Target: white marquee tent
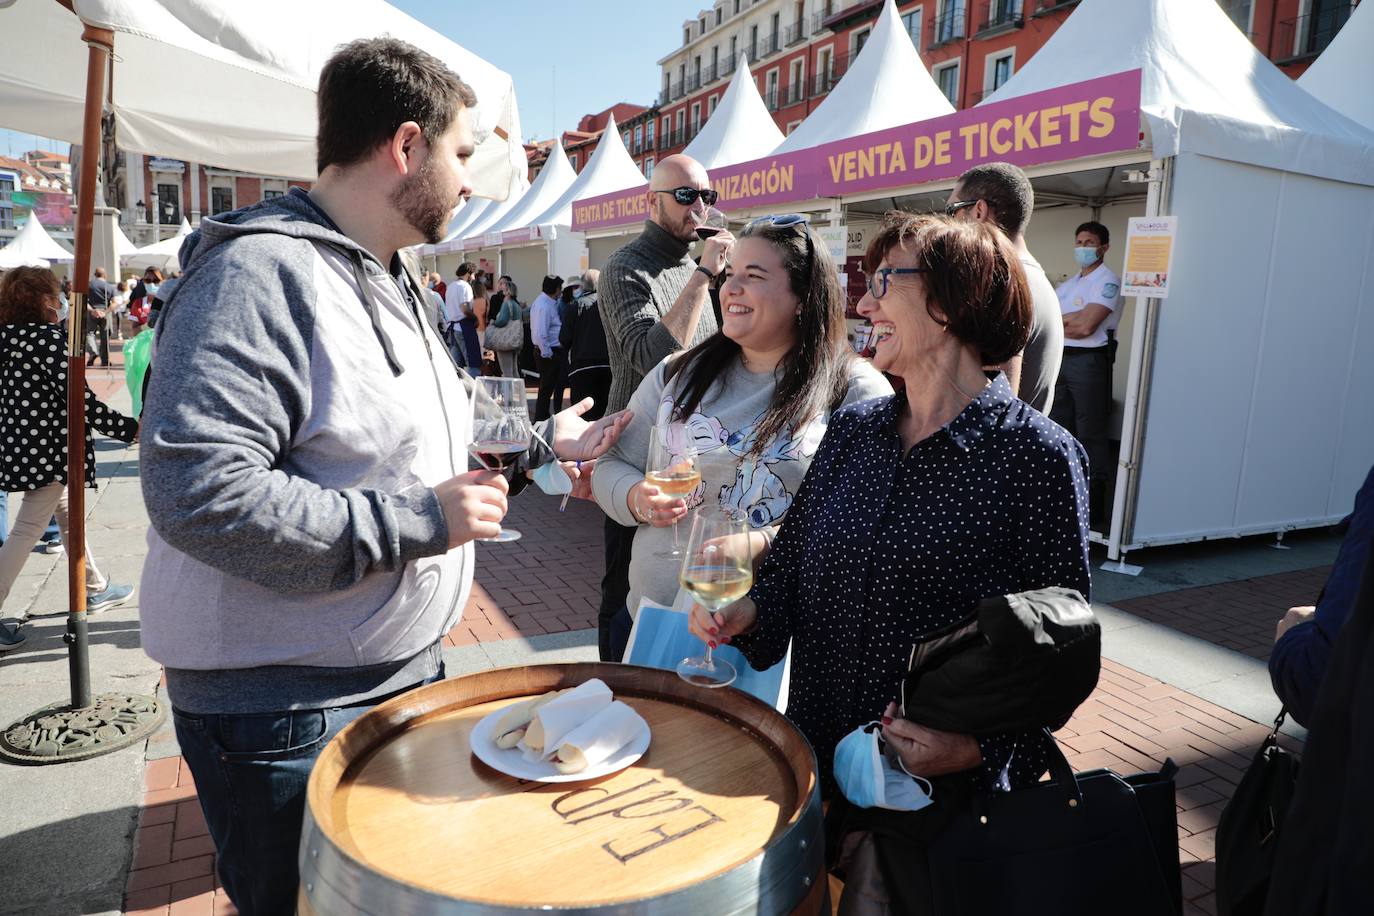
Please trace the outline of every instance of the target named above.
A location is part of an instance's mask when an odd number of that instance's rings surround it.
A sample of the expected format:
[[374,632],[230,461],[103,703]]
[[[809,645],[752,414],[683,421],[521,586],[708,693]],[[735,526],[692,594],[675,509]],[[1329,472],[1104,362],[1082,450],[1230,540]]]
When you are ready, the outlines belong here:
[[39,264],[38,262],[72,262],[75,256],[50,236],[37,217],[31,215],[11,241],[0,252],[0,268],[9,268],[22,265],[49,266],[48,263]]
[[142,270],[152,267],[163,271],[180,270],[179,252],[186,237],[190,235],[192,230],[188,220],[183,218],[177,232],[171,237],[155,242],[121,257],[123,267],[135,270]]
[[887,0],[870,37],[850,67],[826,98],[774,151],[778,154],[796,151],[863,134],[908,124],[953,112],[952,105],[935,84],[901,22],[894,0]]
[[1299,85],[1324,103],[1364,126],[1374,129],[1374,45],[1374,3],[1362,3],[1319,57],[1298,80]]
[[[499,219],[485,227],[481,236],[465,231],[458,247],[466,260],[480,260],[484,258],[494,263],[500,258],[500,236],[505,231],[527,227],[530,221],[560,198],[578,177],[561,145],[555,143],[538,175],[518,201]],[[521,286],[523,301],[528,302],[532,298],[524,292],[527,287]]]
[[504,243],[501,252],[502,273],[510,274],[522,289],[535,289],[543,275],[554,274],[567,277],[580,272],[585,236],[571,231],[573,201],[641,185],[645,179],[625,148],[614,118],[610,118],[586,167],[552,204],[523,223],[511,219],[502,226],[503,231],[530,230],[531,237],[528,242]]
[[740,63],[715,110],[683,153],[697,160],[708,170],[728,166],[766,156],[781,144],[784,138],[768,110],[758,90],[746,60]]
[[316,89],[320,68],[338,46],[358,38],[388,35],[407,40],[440,58],[472,86],[479,99],[476,125],[479,143],[471,164],[477,196],[504,198],[512,173],[526,169],[512,77],[381,0],[153,0],[74,0],[76,17],[54,0],[23,0],[0,9],[0,34],[24,37],[8,43],[0,61],[0,86],[4,91],[3,126],[80,144],[82,133],[87,48],[81,41],[82,21],[115,32],[112,90],[122,148],[264,174],[306,179],[315,178]]
[[[1354,494],[1374,458],[1374,428],[1360,392],[1374,390],[1374,299],[1374,133],[1316,100],[1263,57],[1216,4],[1181,0],[1084,0],[1044,48],[989,101],[997,101],[1136,68],[1143,70],[1142,113],[1151,181],[1143,216],[1176,215],[1179,225],[1168,300],[1137,299],[1129,333],[1123,428],[1109,543],[1113,556],[1145,546],[1330,525],[1349,512]],[[1093,164],[1079,162],[1061,170],[1079,173]],[[1313,263],[1324,265],[1315,287]]]

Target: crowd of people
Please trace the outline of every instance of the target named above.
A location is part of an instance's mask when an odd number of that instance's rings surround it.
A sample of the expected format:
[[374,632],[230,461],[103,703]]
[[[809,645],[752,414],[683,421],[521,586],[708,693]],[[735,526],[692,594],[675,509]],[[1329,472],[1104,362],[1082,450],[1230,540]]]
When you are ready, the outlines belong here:
[[[550,275],[527,306],[513,280],[463,262],[451,280],[418,271],[403,249],[440,240],[450,212],[467,195],[474,92],[438,59],[388,37],[347,44],[323,68],[319,89],[318,179],[313,187],[203,220],[181,250],[185,274],[173,285],[151,269],[130,290],[96,272],[88,298],[87,360],[108,362],[108,339],[156,322],[157,355],[140,424],[86,395],[89,425],[127,442],[138,436],[150,529],[141,605],[144,650],[164,667],[176,732],[216,849],[219,879],[242,914],[291,912],[306,778],[318,753],[340,729],[388,698],[445,676],[439,642],[460,616],[473,582],[475,540],[496,536],[510,499],[555,462],[606,513],[598,646],[602,660],[621,661],[642,600],[672,606],[680,588],[670,529],[693,512],[726,511],[745,521],[755,576],[749,595],[714,613],[694,604],[684,624],[711,646],[732,645],[760,670],[791,654],[789,717],[814,746],[832,819],[843,833],[869,829],[833,760],[846,739],[876,721],[893,767],[918,780],[926,802],[1034,785],[1055,752],[1046,721],[990,733],[923,726],[893,702],[915,642],[965,619],[986,599],[1059,587],[1090,599],[1089,524],[1103,510],[1110,467],[1105,435],[1120,281],[1105,265],[1110,233],[1096,221],[1079,226],[1073,241],[1079,272],[1056,290],[1024,242],[1035,201],[1028,178],[1010,164],[981,165],[960,177],[941,214],[889,213],[865,251],[866,292],[856,308],[871,327],[872,359],[856,355],[846,334],[846,293],[822,239],[803,214],[768,215],[694,244],[714,195],[706,169],[684,154],[663,159],[650,179],[644,230],[597,269],[568,280]],[[21,267],[0,279],[0,491],[24,493],[18,520],[0,552],[0,602],[51,516],[66,535],[65,356],[60,285],[49,271]],[[1302,721],[1310,715],[1335,635],[1348,615],[1374,527],[1373,472],[1325,596],[1283,618],[1272,663],[1276,690]],[[468,467],[473,375],[519,376],[527,344],[537,373],[536,434],[514,476]],[[672,422],[689,431],[701,481],[680,497],[645,481],[652,431]],[[86,553],[90,611],[127,601],[131,588],[109,583]],[[0,624],[0,651],[23,642],[19,628]],[[95,479],[88,431],[86,480]]]

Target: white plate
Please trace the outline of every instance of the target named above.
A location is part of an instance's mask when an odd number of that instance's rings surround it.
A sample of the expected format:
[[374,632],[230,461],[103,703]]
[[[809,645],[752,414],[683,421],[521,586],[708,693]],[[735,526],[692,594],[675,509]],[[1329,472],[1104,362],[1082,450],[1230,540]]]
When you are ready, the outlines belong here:
[[470,734],[470,750],[479,760],[498,771],[515,778],[548,783],[561,783],[591,780],[617,772],[635,763],[647,750],[650,744],[651,734],[647,722],[640,718],[642,728],[630,741],[607,761],[577,773],[567,774],[559,773],[550,761],[528,762],[519,748],[505,749],[498,748],[495,743],[495,728],[506,707],[502,707],[483,717],[474,727]]

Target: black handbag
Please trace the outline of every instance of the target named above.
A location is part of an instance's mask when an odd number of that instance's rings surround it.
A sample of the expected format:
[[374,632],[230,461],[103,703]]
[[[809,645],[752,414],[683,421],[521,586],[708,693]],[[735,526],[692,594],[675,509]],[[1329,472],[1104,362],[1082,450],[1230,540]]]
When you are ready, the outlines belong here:
[[1164,916],[1181,913],[1182,901],[1174,785],[1175,765],[1169,759],[1160,772],[1124,778],[1104,768],[1075,775],[1056,743],[1051,749],[1050,780],[1006,793],[973,793],[971,809],[952,818],[928,849],[933,912],[939,916],[1041,916],[1048,913],[1057,916]]
[[1273,729],[1262,743],[1230,800],[1222,811],[1216,835],[1216,899],[1218,916],[1259,916],[1263,913],[1279,844],[1279,833],[1296,790],[1300,764],[1298,757],[1277,744],[1277,735],[1287,715],[1283,709],[1275,721]]

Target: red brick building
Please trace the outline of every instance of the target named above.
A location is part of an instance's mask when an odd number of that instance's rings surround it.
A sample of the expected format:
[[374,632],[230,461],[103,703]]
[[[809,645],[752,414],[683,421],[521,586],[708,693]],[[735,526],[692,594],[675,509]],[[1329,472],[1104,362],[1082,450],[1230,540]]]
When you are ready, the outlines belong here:
[[[637,164],[643,169],[641,158],[643,147],[643,128],[648,110],[645,106],[622,102],[595,114],[584,115],[575,129],[565,131],[560,138],[574,171],[580,173],[592,156],[611,118],[615,120],[627,148],[635,156]],[[552,141],[540,141],[525,145],[529,171],[528,178],[532,183],[546,160]],[[637,127],[640,135],[640,154],[636,154],[632,145]]]
[[165,238],[173,234],[184,218],[196,227],[202,217],[238,209],[271,197],[283,195],[292,187],[311,188],[311,182],[245,173],[181,160],[127,153],[125,157],[125,184],[129,204],[122,222],[133,229],[127,233],[134,244],[145,245],[154,241],[154,215],[157,214],[157,237]]
[[[885,0],[719,0],[683,25],[683,44],[658,62],[662,69],[655,141],[650,153],[660,159],[684,148],[714,111],[736,67],[747,58],[762,95],[780,129],[789,134],[816,107],[846,72],[871,33]],[[902,22],[937,84],[958,108],[970,107],[1010,78],[1045,43],[1071,14],[1080,0],[904,0],[897,5]],[[1215,0],[1267,56],[1296,78],[1327,45],[1347,19],[1358,0]]]

